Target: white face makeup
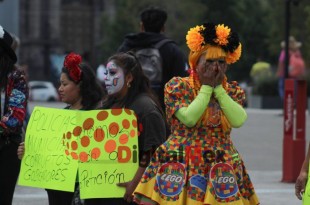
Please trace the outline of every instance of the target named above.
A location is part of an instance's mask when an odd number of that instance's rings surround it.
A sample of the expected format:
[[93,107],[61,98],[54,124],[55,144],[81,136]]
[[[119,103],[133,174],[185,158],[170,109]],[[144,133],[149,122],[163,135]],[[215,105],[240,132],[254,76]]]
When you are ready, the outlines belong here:
[[125,75],[124,74],[123,69],[122,69],[113,62],[115,61],[109,61],[107,65],[107,74],[104,80],[105,81],[106,89],[109,95],[112,95],[118,93],[123,88],[124,84]]
[[107,74],[107,69],[105,65],[101,64],[100,63],[99,68],[98,66],[96,73],[97,71],[97,76],[100,81],[100,82],[104,82]]

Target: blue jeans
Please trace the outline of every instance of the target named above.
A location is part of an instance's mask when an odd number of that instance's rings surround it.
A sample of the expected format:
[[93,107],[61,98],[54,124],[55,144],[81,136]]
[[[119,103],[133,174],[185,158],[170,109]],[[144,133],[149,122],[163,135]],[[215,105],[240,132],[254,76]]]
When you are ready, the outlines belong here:
[[280,79],[279,77],[278,84],[278,92],[281,99],[283,102],[284,96],[284,84],[285,80],[282,76]]

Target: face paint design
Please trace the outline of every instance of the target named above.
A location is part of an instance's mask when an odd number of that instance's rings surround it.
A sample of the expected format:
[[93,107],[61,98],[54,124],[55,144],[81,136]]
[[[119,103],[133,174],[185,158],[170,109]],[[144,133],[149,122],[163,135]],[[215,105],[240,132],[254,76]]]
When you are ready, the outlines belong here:
[[97,76],[100,81],[100,82],[104,82],[105,79],[107,74],[107,69],[105,65],[101,64],[100,63],[99,68],[98,66],[96,73],[97,71]]
[[123,88],[124,84],[124,80],[125,78],[123,70],[112,61],[109,61],[107,65],[107,74],[105,80],[106,89],[109,95],[115,94],[119,92]]

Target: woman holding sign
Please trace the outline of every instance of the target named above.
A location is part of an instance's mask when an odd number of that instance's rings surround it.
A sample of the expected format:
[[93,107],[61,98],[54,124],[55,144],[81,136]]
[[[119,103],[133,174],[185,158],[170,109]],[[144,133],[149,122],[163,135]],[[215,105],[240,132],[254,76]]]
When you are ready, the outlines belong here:
[[0,168],[0,205],[10,205],[12,202],[13,195],[20,168],[20,161],[17,157],[16,152],[17,148],[22,139],[21,133],[24,119],[26,115],[26,111],[28,94],[28,90],[25,73],[21,71],[14,66],[17,60],[16,54],[12,48],[13,38],[0,24]]
[[[86,64],[82,63],[82,58],[80,55],[73,53],[69,53],[65,58],[60,78],[60,83],[59,92],[62,102],[67,103],[68,106],[64,109],[79,110],[91,110],[100,107],[103,97],[103,92],[102,88],[96,78],[96,76],[92,68],[91,68]],[[49,205],[71,204],[74,196],[74,192],[69,192],[54,190],[47,189]],[[25,145],[21,144],[18,150],[18,154],[20,158],[24,155],[24,146]]]
[[148,78],[144,74],[138,60],[133,53],[129,52],[127,53],[121,53],[114,55],[108,59],[107,70],[107,74],[105,78],[105,83],[108,96],[103,103],[103,109],[122,108],[127,108],[133,110],[137,116],[139,131],[138,143],[139,145],[139,167],[135,174],[134,178],[130,181],[118,184],[120,186],[126,188],[124,198],[89,199],[84,200],[86,205],[118,205],[133,204],[132,199],[132,193],[139,182],[144,171],[148,164],[153,153],[158,146],[163,143],[166,138],[165,124],[164,115],[160,105],[151,90]]
[[302,200],[303,198],[303,204],[309,204],[310,200],[310,183],[308,183],[309,173],[309,169],[310,151],[310,145],[309,143],[308,151],[306,157],[304,161],[298,177],[295,184],[295,195],[296,195],[298,199]]

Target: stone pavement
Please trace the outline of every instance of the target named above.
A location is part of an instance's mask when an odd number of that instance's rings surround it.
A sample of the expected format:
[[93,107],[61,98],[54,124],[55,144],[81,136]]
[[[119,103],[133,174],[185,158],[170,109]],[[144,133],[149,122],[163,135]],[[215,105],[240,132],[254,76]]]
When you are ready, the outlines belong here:
[[[271,110],[251,109],[247,109],[248,119],[244,126],[238,129],[234,129],[232,133],[232,139],[237,149],[243,158],[246,167],[253,182],[256,191],[262,205],[301,205],[302,203],[295,197],[294,190],[294,183],[285,183],[281,182],[282,178],[282,161],[283,129],[283,119],[282,110]],[[309,142],[310,136],[309,137],[310,131],[309,132],[310,124],[310,116],[307,111],[306,118],[307,118],[306,125],[306,129],[307,147]]]
[[[247,109],[248,119],[244,126],[238,129],[234,129],[231,136],[234,143],[237,149],[240,153],[245,163],[245,165],[253,182],[256,191],[262,205],[301,205],[302,203],[294,196],[294,183],[282,183],[282,155],[283,133],[283,116],[281,116],[282,110],[271,110],[251,109]],[[45,190],[36,188],[22,187],[17,185],[14,197],[13,205],[43,205],[47,204],[47,196]],[[307,118],[306,127],[310,130],[310,115],[306,113]],[[64,107],[63,104],[44,105],[48,107]],[[307,145],[309,142],[310,136],[310,131],[306,129]]]

